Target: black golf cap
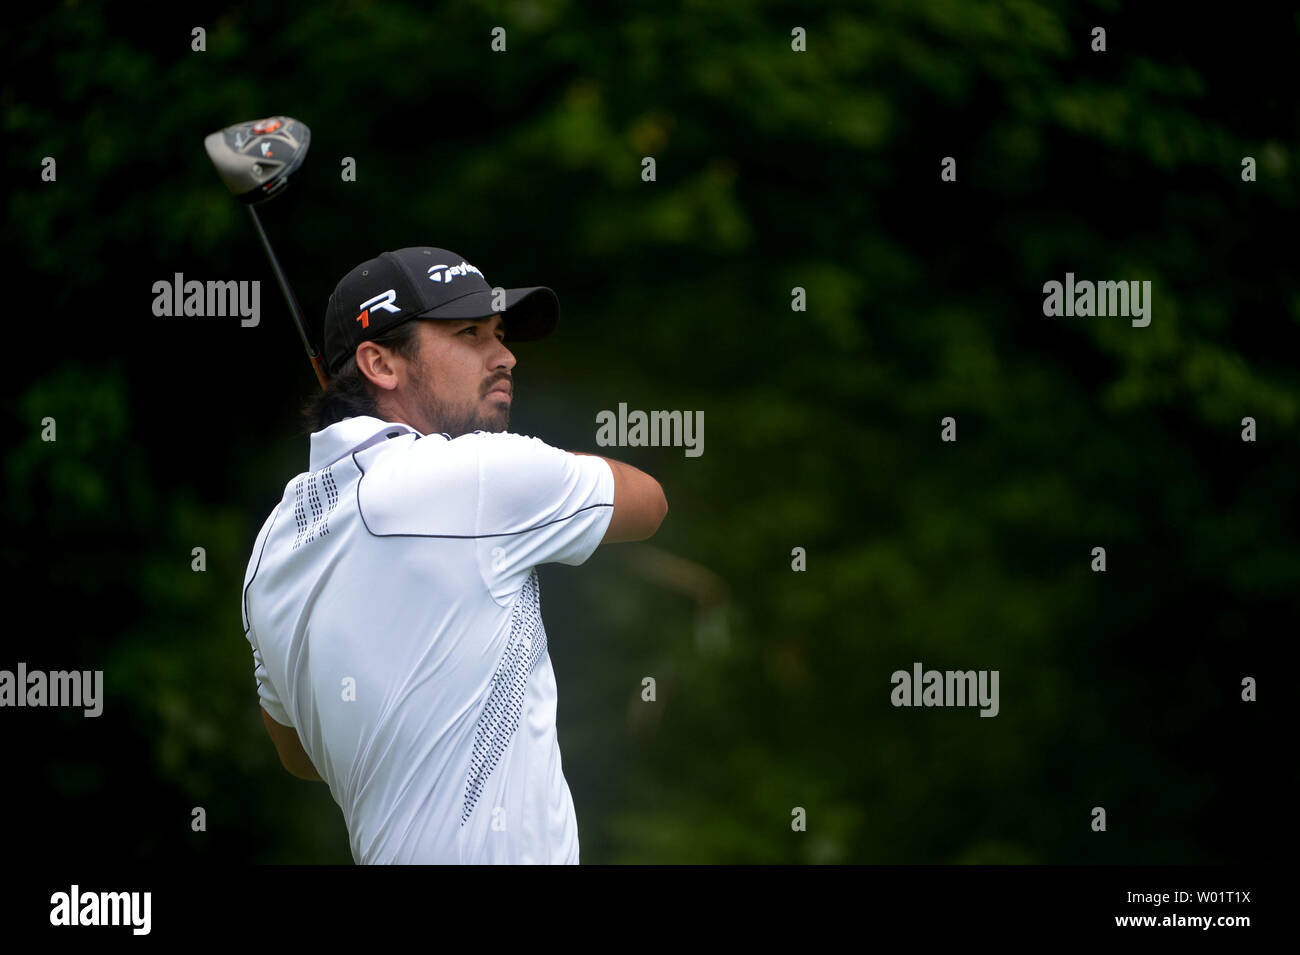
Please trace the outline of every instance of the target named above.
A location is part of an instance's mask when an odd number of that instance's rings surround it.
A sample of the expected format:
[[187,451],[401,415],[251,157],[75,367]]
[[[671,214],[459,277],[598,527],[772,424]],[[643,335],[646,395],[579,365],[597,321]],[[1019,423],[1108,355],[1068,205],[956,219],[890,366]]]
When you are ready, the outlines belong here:
[[328,302],[324,324],[324,353],[329,374],[334,375],[360,344],[410,319],[480,319],[501,313],[508,342],[537,340],[548,336],[559,320],[558,296],[548,287],[525,287],[505,290],[505,308],[494,308],[492,288],[480,271],[457,254],[437,247],[411,247],[381,254],[356,266],[339,281]]

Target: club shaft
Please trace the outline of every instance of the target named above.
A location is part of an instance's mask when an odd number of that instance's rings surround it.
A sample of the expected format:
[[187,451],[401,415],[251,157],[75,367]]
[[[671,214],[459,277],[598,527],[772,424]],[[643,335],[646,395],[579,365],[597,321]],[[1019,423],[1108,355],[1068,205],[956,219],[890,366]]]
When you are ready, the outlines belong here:
[[322,389],[326,387],[328,381],[321,356],[314,348],[307,333],[305,323],[298,302],[285,274],[280,265],[254,206],[247,207],[269,261],[289,308],[301,339]]

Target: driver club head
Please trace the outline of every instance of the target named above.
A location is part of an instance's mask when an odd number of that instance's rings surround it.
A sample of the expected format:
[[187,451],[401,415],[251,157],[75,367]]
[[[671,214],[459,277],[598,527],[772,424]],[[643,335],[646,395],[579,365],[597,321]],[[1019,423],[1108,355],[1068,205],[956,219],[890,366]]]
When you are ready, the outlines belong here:
[[286,116],[277,116],[233,125],[207,136],[203,144],[222,180],[233,194],[243,202],[250,205],[262,202],[280,193],[288,183],[290,177],[304,161],[310,142],[310,131],[305,124]]

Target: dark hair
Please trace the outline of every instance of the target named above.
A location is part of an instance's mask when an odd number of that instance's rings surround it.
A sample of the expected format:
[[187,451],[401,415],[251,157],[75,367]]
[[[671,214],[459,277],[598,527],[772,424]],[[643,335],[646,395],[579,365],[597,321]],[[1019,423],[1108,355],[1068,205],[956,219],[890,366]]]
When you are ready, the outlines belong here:
[[[300,413],[309,432],[319,431],[347,417],[362,415],[381,417],[376,400],[376,391],[372,383],[358,368],[354,352],[331,379],[326,389],[316,394],[301,406]],[[415,320],[408,320],[369,340],[408,360],[414,360],[419,350],[418,327]]]

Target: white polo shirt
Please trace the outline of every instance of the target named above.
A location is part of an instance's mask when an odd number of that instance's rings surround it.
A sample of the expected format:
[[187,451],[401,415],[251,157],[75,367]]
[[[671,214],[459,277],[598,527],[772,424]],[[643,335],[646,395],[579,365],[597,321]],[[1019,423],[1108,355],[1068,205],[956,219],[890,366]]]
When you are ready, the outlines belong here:
[[579,847],[574,807],[562,769],[556,729],[557,690],[541,616],[536,565],[551,562],[581,565],[600,543],[613,513],[613,474],[603,458],[574,455],[522,434],[477,432],[452,439],[369,416],[350,417],[310,436],[310,470],[293,478],[258,534],[245,576],[242,611],[261,704],[276,722],[297,728],[304,747],[344,814],[356,863],[578,863]]

